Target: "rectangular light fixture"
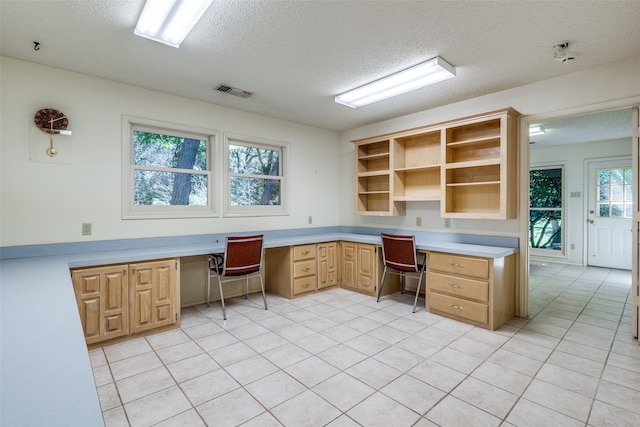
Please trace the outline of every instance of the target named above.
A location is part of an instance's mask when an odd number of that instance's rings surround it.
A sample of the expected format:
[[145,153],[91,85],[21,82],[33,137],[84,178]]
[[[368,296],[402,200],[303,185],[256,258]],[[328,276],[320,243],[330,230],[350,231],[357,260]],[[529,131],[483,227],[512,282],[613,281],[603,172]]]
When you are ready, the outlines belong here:
[[134,31],[134,34],[174,47],[178,48],[187,35],[192,29],[210,5],[213,0],[147,0]]
[[542,126],[538,125],[532,125],[531,127],[530,125],[529,132],[530,136],[539,135],[545,134],[545,130]]
[[335,97],[335,102],[354,108],[359,107],[385,99],[433,84],[456,76],[456,69],[438,56],[429,60],[399,72],[346,92]]

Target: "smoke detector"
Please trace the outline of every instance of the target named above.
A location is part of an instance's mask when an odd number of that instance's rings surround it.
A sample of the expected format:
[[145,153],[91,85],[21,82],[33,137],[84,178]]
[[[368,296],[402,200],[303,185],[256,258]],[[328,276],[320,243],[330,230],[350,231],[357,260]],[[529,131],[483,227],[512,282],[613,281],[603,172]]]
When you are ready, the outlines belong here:
[[216,87],[216,90],[225,93],[243,98],[248,98],[254,95],[250,92],[237,88],[222,84],[221,84]]
[[552,56],[555,61],[566,63],[574,61],[579,54],[578,52],[568,52],[569,45],[569,41],[561,41],[557,43],[553,46],[553,52]]

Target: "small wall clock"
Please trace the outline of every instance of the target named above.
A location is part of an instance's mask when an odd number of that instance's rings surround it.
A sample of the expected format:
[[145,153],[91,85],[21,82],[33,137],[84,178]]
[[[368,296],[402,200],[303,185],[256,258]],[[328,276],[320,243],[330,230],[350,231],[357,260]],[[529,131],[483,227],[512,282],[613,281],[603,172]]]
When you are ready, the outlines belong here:
[[57,150],[53,146],[53,135],[56,134],[70,135],[72,132],[67,130],[69,121],[65,114],[58,110],[50,108],[44,108],[37,111],[34,116],[34,124],[41,130],[50,134],[50,147],[46,152],[51,158],[57,154]]

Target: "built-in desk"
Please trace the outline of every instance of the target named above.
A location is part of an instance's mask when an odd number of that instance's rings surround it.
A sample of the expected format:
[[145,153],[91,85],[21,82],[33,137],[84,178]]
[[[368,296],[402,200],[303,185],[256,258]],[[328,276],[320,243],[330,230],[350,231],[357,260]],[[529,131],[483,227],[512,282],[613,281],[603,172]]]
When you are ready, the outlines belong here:
[[[41,425],[98,426],[103,424],[102,415],[71,280],[69,268],[134,262],[157,259],[202,255],[224,251],[224,238],[212,242],[187,244],[170,244],[132,249],[78,251],[73,253],[65,253],[56,247],[57,254],[37,256],[26,254],[22,257],[11,258],[5,257],[0,261],[1,301],[1,424],[9,426]],[[416,237],[418,249],[499,259],[517,253],[517,248],[500,247],[422,240]],[[379,236],[349,233],[326,233],[301,236],[265,237],[265,248],[333,241],[347,241],[380,244]]]

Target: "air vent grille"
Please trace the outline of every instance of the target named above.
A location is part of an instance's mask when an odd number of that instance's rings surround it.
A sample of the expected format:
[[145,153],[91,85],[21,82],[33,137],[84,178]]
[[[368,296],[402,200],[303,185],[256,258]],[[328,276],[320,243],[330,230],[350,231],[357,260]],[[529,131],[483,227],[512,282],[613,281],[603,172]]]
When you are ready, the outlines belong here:
[[236,96],[243,98],[248,98],[254,95],[250,92],[245,91],[241,89],[236,88],[222,84],[221,84],[215,89],[218,91]]

